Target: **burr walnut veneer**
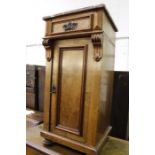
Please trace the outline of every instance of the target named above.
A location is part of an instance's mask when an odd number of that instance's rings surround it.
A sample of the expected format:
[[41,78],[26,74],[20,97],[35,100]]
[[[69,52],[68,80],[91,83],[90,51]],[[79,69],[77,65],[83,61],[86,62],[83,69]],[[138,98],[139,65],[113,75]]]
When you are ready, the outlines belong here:
[[58,143],[87,154],[93,155],[98,154],[102,145],[103,145],[111,128],[109,123],[110,119],[111,100],[113,80],[114,59],[115,39],[115,33],[117,29],[113,21],[104,5],[100,5],[95,7],[91,7],[63,13],[52,16],[44,17],[46,24],[46,29],[45,36],[43,39],[43,46],[45,47],[46,55],[46,68],[45,87],[44,110],[44,130],[40,133],[46,140]]

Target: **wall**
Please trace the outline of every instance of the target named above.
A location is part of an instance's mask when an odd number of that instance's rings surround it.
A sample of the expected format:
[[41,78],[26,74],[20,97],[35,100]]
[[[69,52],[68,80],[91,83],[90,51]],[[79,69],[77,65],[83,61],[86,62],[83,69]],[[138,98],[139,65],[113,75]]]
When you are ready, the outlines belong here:
[[129,20],[128,13],[129,6],[128,8],[128,0],[73,0],[52,0],[54,1],[48,0],[32,0],[34,1],[27,0],[27,4],[26,6],[28,11],[27,13],[27,17],[29,17],[25,20],[30,24],[27,24],[26,29],[27,27],[26,42],[26,59],[28,64],[32,64],[45,65],[44,52],[44,50],[42,46],[41,47],[42,38],[44,35],[44,30],[45,24],[41,17],[54,14],[61,12],[89,6],[96,5],[102,3],[106,4],[106,6],[115,22],[119,30],[119,31],[116,35],[116,51],[115,66],[115,70],[118,71],[127,71],[129,70],[128,63],[129,56],[128,51],[129,29],[128,31]]

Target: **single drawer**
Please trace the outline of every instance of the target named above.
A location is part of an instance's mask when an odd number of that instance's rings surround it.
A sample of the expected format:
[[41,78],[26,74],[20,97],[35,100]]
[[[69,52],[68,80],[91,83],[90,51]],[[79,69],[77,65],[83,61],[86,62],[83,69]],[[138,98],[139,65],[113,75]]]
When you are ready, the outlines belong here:
[[54,22],[54,19],[51,23],[51,34],[59,34],[71,32],[82,31],[90,31],[92,28],[93,18],[93,14],[90,15],[77,17],[78,18],[73,18],[62,20],[55,20]]

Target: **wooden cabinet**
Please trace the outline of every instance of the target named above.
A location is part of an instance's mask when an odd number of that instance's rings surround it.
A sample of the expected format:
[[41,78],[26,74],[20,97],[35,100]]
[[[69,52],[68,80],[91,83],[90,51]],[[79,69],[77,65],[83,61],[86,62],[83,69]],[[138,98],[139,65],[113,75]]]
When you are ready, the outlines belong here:
[[113,21],[104,5],[99,5],[99,6],[81,9],[52,16],[44,17],[46,24],[46,33],[43,42],[46,52],[46,64],[44,110],[44,129],[40,134],[46,139],[61,144],[84,153],[93,155],[98,154],[99,151],[111,129],[110,124],[110,115],[112,91],[113,79],[114,61],[115,39],[115,33],[117,29]]
[[26,65],[26,107],[29,108],[33,109],[37,109],[37,86],[36,71],[36,66],[32,65]]
[[125,72],[118,71],[114,73],[114,82],[113,93],[112,110],[111,122],[113,129],[112,127],[111,135],[118,138],[125,139],[129,139],[128,132],[129,110],[129,72]]
[[30,64],[28,65],[27,63],[26,68],[26,107],[29,108],[43,112],[43,106],[44,90],[45,74],[45,66],[31,65]]
[[37,66],[38,78],[38,110],[41,112],[43,112],[43,107],[44,97],[44,93],[45,79],[45,66]]

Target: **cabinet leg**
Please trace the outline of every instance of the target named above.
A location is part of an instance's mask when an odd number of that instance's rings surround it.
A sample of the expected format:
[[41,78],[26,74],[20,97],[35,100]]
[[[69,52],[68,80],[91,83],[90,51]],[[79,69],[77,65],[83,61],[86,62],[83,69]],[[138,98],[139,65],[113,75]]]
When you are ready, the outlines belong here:
[[43,141],[43,145],[48,146],[54,145],[52,144],[55,142],[49,141],[51,140],[44,139]]

